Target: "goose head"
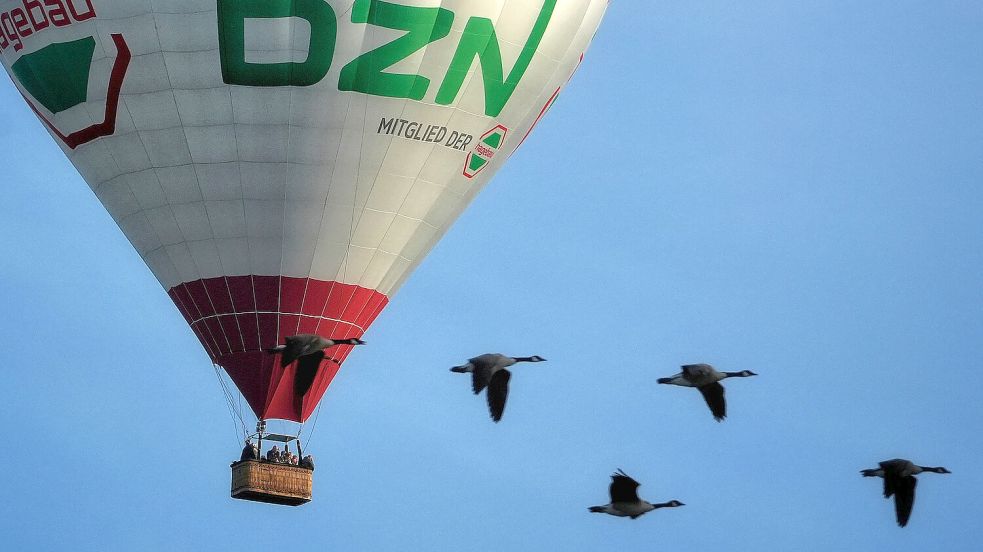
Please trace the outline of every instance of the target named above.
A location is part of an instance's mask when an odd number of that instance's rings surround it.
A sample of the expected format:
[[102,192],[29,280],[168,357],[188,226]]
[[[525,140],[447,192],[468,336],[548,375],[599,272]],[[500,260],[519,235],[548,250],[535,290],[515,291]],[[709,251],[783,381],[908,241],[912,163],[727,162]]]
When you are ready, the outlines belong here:
[[547,360],[537,355],[536,355],[529,357],[528,362],[542,362]]
[[738,377],[744,377],[754,376],[759,375],[749,370],[745,370],[738,372]]
[[942,474],[949,474],[953,473],[944,467],[927,467],[922,469],[924,470],[922,471],[929,471]]

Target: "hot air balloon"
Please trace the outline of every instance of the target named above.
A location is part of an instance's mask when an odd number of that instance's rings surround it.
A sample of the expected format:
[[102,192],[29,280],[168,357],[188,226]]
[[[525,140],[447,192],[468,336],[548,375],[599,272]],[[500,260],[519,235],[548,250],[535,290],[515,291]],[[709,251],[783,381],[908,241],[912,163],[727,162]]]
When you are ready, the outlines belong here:
[[158,279],[214,363],[227,374],[259,422],[274,419],[302,423],[310,417],[352,347],[344,344],[327,350],[337,362],[324,362],[301,397],[293,384],[297,362],[281,367],[277,357],[262,352],[299,333],[335,338],[360,338],[425,255],[537,124],[579,66],[606,9],[609,0],[187,0],[0,0],[0,58],[15,85]]

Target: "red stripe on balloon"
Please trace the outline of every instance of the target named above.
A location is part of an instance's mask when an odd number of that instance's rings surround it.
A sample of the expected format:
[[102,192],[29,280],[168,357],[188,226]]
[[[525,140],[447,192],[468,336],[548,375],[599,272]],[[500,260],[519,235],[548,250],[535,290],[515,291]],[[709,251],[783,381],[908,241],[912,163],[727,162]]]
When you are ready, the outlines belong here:
[[557,88],[555,91],[543,107],[531,126],[515,148],[513,150],[513,154],[520,147],[536,127],[557,98],[562,88]]
[[[311,279],[274,276],[238,276],[206,279],[181,284],[167,291],[214,362],[225,369],[259,419],[274,418],[302,422],[314,412],[318,402],[337,373],[341,365],[324,361],[309,392],[302,399],[293,396],[294,365],[280,368],[279,357],[261,351],[283,342],[284,337],[298,333],[314,333],[330,338],[360,338],[386,305],[389,299],[379,292],[349,284]],[[343,362],[355,347],[338,346],[330,349],[328,356]]]

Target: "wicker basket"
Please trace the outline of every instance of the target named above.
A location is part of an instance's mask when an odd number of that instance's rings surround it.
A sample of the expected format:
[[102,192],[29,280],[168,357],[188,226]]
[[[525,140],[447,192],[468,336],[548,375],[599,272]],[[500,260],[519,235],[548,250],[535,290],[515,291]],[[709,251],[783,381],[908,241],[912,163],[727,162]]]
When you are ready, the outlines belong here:
[[297,466],[252,460],[233,462],[231,493],[232,498],[284,505],[296,506],[309,502],[312,497],[312,470]]

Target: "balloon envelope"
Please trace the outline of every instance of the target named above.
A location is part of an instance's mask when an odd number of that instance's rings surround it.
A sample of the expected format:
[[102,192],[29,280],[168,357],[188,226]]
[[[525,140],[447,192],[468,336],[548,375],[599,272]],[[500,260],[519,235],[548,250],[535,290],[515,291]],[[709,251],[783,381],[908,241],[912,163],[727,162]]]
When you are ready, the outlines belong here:
[[[226,370],[258,417],[303,421],[311,414],[341,365],[325,361],[306,395],[294,396],[294,365],[283,368],[264,351],[296,333],[312,333],[333,338],[361,337],[417,264],[544,115],[580,63],[607,6],[607,0],[347,0],[0,0],[0,57],[11,78],[169,294],[212,359]],[[343,361],[352,347],[330,348],[328,356]]]

